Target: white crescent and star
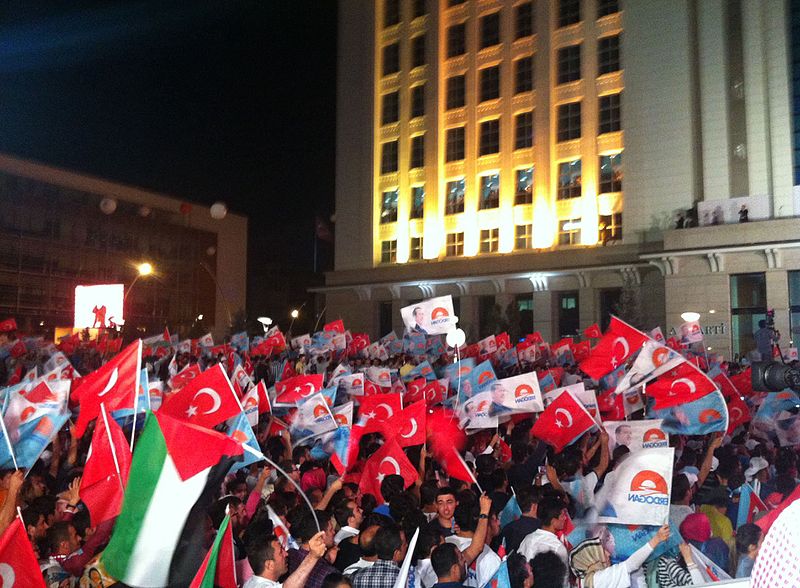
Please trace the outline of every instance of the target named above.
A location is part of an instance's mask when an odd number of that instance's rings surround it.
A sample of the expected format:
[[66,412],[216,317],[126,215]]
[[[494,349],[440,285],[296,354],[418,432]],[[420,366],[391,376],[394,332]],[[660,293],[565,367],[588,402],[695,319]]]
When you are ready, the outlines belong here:
[[381,404],[377,404],[375,408],[384,407],[387,413],[386,419],[393,417],[393,411],[391,406],[385,403],[379,403]]
[[408,435],[404,434],[401,433],[401,437],[408,439],[408,438],[412,438],[417,432],[418,428],[417,423],[415,418],[411,418],[410,420],[411,426],[411,431]]
[[[568,422],[565,428],[570,428],[573,424],[573,420],[571,415],[566,409],[562,408],[557,408],[555,412],[556,417],[563,413],[564,417]],[[558,418],[556,418],[556,425],[560,428],[564,428],[564,426]]]
[[219,395],[216,391],[211,388],[206,387],[202,388],[194,395],[193,400],[197,400],[198,396],[205,395],[209,396],[213,402],[212,408],[204,412],[203,414],[210,414],[217,411],[221,405],[221,400]]
[[[742,417],[742,412],[740,408],[738,407],[732,407],[730,413],[731,411],[731,415],[732,419],[730,420],[737,420]],[[736,413],[736,415],[734,418],[734,413]]]
[[[613,367],[617,367],[621,361],[623,359],[628,356],[630,352],[630,348],[627,340],[623,337],[618,337],[613,340],[611,348],[612,354],[611,363]],[[617,345],[617,343],[621,343],[624,350],[620,360],[616,358],[614,351]]]
[[7,563],[0,563],[0,577],[2,580],[2,588],[13,588],[16,579],[14,569]]
[[396,475],[400,475],[400,467],[396,459],[390,456],[387,456],[382,459],[378,466],[378,473],[376,477],[380,483],[384,478],[387,474],[380,473],[381,468],[384,462],[388,462],[394,467]]
[[115,367],[111,374],[107,383],[103,390],[98,394],[98,397],[102,397],[108,393],[116,384],[118,380],[118,368]]
[[315,392],[315,388],[312,382],[306,382],[306,383],[302,385],[305,387],[309,387],[309,390],[306,392],[301,392],[301,396],[306,397],[314,393]]
[[693,395],[696,391],[696,385],[691,379],[687,378],[680,378],[673,381],[670,387],[670,395],[674,395],[673,389],[677,384],[681,383],[685,385],[689,388],[689,392]]

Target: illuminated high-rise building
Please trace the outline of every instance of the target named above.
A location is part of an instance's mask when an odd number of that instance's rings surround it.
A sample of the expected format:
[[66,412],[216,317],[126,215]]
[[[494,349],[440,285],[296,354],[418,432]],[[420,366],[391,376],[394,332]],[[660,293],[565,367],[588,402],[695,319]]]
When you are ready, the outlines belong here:
[[[553,339],[575,334],[593,322],[607,322],[609,313],[621,314],[643,326],[678,327],[684,311],[699,311],[711,350],[745,352],[752,346],[752,333],[768,307],[776,307],[778,325],[800,329],[800,258],[794,187],[795,166],[792,79],[797,78],[798,40],[789,23],[798,18],[798,2],[730,0],[341,0],[339,10],[338,101],[336,191],[336,261],[324,287],[328,315],[341,316],[352,329],[378,336],[401,326],[399,307],[435,295],[453,294],[461,325],[473,339],[511,323]],[[738,223],[744,205],[749,223]],[[798,317],[789,323],[795,297]]]

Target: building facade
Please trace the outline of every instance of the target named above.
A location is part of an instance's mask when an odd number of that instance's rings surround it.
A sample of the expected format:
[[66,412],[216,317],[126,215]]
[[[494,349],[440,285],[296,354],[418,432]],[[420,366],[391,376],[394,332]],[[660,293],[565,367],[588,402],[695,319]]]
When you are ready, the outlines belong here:
[[[3,155],[0,159],[0,316],[14,316],[23,330],[52,336],[54,328],[72,326],[75,286],[116,283],[125,284],[124,316],[127,327],[143,333],[158,332],[166,327],[185,336],[191,328],[209,330],[218,338],[228,332],[230,317],[245,307],[247,246],[247,218],[229,212],[221,219],[212,218],[209,208],[155,193]],[[153,266],[153,275],[137,278],[137,266],[146,261]]]
[[684,311],[700,312],[709,348],[726,354],[748,351],[754,330],[768,307],[776,308],[776,326],[791,337],[792,282],[797,268],[795,181],[794,91],[800,93],[795,70],[797,1],[695,0],[340,0],[335,270],[326,276],[327,312],[376,337],[400,325],[399,307],[433,295],[453,294],[462,326],[473,339],[510,320],[552,339],[572,334],[619,311],[644,327],[678,327]]

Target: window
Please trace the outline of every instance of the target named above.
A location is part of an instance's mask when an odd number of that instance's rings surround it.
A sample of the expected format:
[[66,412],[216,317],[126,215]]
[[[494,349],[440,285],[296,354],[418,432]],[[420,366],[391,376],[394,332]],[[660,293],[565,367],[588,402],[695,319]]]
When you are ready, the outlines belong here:
[[416,219],[423,218],[424,214],[424,209],[425,189],[423,184],[418,186],[413,186],[412,191],[410,215],[410,219]]
[[486,15],[480,18],[479,24],[480,28],[480,49],[496,45],[500,43],[500,12],[494,12],[494,13]]
[[411,88],[411,111],[410,116],[413,118],[424,116],[425,110],[425,84],[421,84]]
[[412,38],[411,43],[411,53],[412,69],[426,64],[426,50],[425,35],[423,34]]
[[465,181],[463,178],[458,180],[450,181],[447,184],[446,214],[450,215],[464,212]]
[[525,112],[515,115],[515,149],[519,149],[532,147],[534,142],[533,125],[533,112]]
[[383,174],[395,172],[398,170],[398,141],[392,141],[382,144],[381,165],[381,173]]
[[465,22],[449,27],[447,33],[447,58],[463,55],[466,51],[466,31]]
[[466,1],[464,0],[448,0],[448,7],[451,7],[459,5],[464,3]]
[[446,162],[463,160],[465,156],[465,127],[457,127],[446,130],[446,149],[445,158]]
[[559,320],[558,329],[560,338],[578,335],[580,314],[579,313],[579,294],[576,290],[569,292],[558,292],[559,310]]
[[424,147],[424,135],[419,135],[411,138],[410,159],[410,169],[412,169],[424,167],[425,152]]
[[465,106],[466,89],[465,82],[465,75],[459,75],[448,78],[446,82],[446,109],[449,110]]
[[400,0],[384,0],[384,27],[389,27],[399,23],[400,21]]
[[387,333],[392,330],[393,318],[394,318],[393,305],[391,301],[379,302],[379,327],[381,333]]
[[532,224],[527,224],[525,225],[516,225],[515,230],[515,249],[518,250],[530,249],[532,246]]
[[618,192],[622,191],[622,181],[623,177],[622,164],[622,152],[617,154],[600,156],[599,160],[600,172],[600,180],[599,185],[600,189],[600,193],[614,192]]
[[599,240],[603,245],[611,241],[622,240],[622,213],[615,213],[611,215],[600,215],[598,224]]
[[800,271],[788,271],[789,293],[790,329],[791,336],[789,338],[796,343],[798,335],[800,332]]
[[464,235],[463,231],[458,233],[448,233],[446,237],[446,257],[463,255],[464,251]]
[[581,79],[581,44],[576,44],[559,49],[557,55],[557,83],[561,84],[570,82]]
[[557,140],[560,142],[581,138],[581,101],[559,105],[558,110],[558,121]]
[[533,6],[532,2],[527,2],[517,6],[515,9],[515,34],[514,38],[518,39],[530,36],[534,33],[534,23]]
[[381,122],[383,125],[396,122],[399,120],[399,92],[391,92],[393,93],[386,94],[382,96],[382,107]]
[[745,354],[757,348],[753,334],[759,329],[759,321],[766,319],[767,302],[766,297],[766,284],[765,273],[736,274],[730,276],[732,350],[734,354]]
[[532,91],[533,90],[534,68],[533,56],[528,56],[514,61],[515,90],[515,94]]
[[493,229],[487,229],[481,230],[480,237],[480,253],[497,253],[499,249],[499,231],[498,227]]
[[572,161],[559,163],[559,180],[557,195],[557,199],[562,200],[581,196],[581,159],[576,159]]
[[524,204],[531,204],[533,201],[533,192],[534,170],[533,165],[529,168],[521,169],[516,170],[516,178],[515,205]]
[[581,219],[579,218],[559,221],[558,240],[558,245],[574,245],[580,242]]
[[533,297],[531,293],[525,294],[518,294],[515,301],[517,309],[519,313],[518,320],[518,333],[523,334],[532,333],[534,330],[534,323],[533,316],[534,308]]
[[614,132],[621,130],[621,93],[618,93],[599,97],[599,123],[598,134]]
[[619,46],[620,40],[619,34],[598,39],[598,74],[601,75],[608,73],[615,72],[620,70],[620,50]]
[[382,199],[382,206],[381,210],[380,223],[383,224],[389,223],[397,221],[398,189],[388,190],[383,192]]
[[500,123],[499,119],[485,121],[480,123],[479,152],[479,156],[496,153],[499,153],[500,133]]
[[558,0],[558,26],[562,27],[577,23],[581,21],[580,6],[580,0]]
[[389,240],[387,241],[382,241],[381,246],[381,263],[396,263],[397,259],[397,240]]
[[409,259],[413,261],[418,261],[423,259],[423,237],[411,237],[410,244]]
[[490,209],[499,207],[499,191],[500,187],[499,180],[499,174],[492,174],[488,175],[480,176],[480,189],[479,210]]
[[598,0],[597,5],[597,17],[600,18],[614,13],[619,12],[619,4],[618,0]]
[[383,47],[383,74],[384,76],[399,72],[399,42]]
[[500,94],[500,65],[479,70],[480,100],[481,102],[499,98]]
[[413,0],[412,5],[412,17],[417,18],[423,16],[427,14],[427,8],[426,4],[427,0]]

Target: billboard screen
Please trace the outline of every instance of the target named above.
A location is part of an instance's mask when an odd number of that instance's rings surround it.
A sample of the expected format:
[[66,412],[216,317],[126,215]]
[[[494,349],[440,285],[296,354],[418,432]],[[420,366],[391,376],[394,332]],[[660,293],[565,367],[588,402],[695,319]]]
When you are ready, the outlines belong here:
[[114,324],[124,324],[123,311],[124,284],[105,284],[101,285],[77,286],[75,290],[74,328],[95,328],[110,327]]

